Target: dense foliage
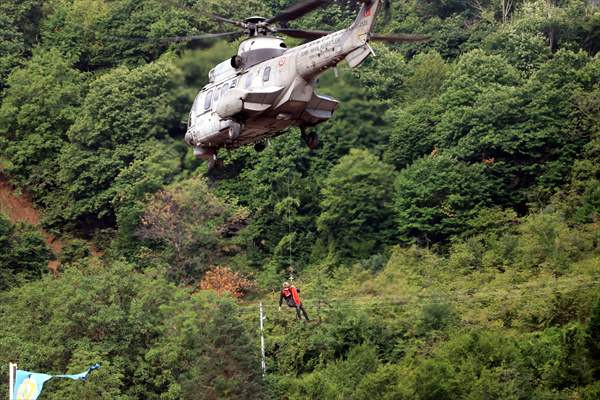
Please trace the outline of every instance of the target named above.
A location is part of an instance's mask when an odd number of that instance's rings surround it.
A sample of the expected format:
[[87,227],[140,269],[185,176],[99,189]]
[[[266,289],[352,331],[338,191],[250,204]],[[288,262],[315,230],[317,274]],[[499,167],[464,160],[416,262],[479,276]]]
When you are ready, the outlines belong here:
[[[59,399],[329,398],[438,399],[600,399],[600,69],[600,8],[596,0],[395,0],[389,25],[378,24],[378,31],[430,34],[430,42],[395,45],[374,45],[376,55],[355,71],[342,66],[338,79],[329,71],[319,78],[318,91],[341,101],[333,119],[315,128],[321,143],[314,151],[304,147],[295,128],[273,140],[261,154],[248,147],[225,154],[225,168],[209,172],[182,141],[188,109],[212,66],[234,54],[237,43],[167,44],[158,38],[221,30],[206,14],[212,12],[234,18],[274,14],[293,1],[51,0],[4,0],[0,5],[0,167],[19,190],[28,192],[44,216],[43,227],[63,239],[60,277],[42,276],[51,254],[38,228],[13,223],[0,213],[0,364],[16,361],[24,368],[55,373],[78,371],[97,361],[104,365],[86,384],[50,382],[43,396]],[[338,1],[291,25],[311,29],[340,29],[350,24],[362,2]],[[312,322],[300,325],[287,310],[276,312],[276,291],[293,270]],[[260,377],[256,333],[258,322],[254,299],[265,303],[268,375]]]
[[50,250],[46,245],[42,236],[34,227],[21,223],[14,226],[5,214],[0,213],[0,292],[15,287],[25,282],[35,280],[40,278],[45,270],[48,262],[53,256]]
[[3,295],[0,310],[3,320],[0,344],[3,362],[13,358],[32,370],[56,371],[78,370],[96,362],[103,364],[91,385],[74,385],[58,381],[49,383],[43,395],[51,399],[143,398],[148,399],[196,399],[200,391],[205,398],[260,398],[260,390],[256,377],[257,350],[242,323],[235,313],[235,306],[231,301],[198,294],[194,295],[188,290],[177,288],[155,273],[136,274],[132,265],[115,261],[110,267],[84,262],[66,271],[60,280],[52,281],[48,278]]

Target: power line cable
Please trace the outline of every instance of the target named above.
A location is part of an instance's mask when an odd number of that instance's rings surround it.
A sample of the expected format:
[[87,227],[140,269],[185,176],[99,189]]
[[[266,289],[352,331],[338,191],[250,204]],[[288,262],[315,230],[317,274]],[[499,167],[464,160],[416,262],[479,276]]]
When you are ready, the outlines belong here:
[[[588,288],[600,285],[600,281],[592,281],[577,285],[548,285],[537,287],[528,287],[523,285],[508,287],[500,287],[493,290],[482,291],[470,293],[466,292],[438,293],[418,294],[408,297],[389,297],[377,298],[364,296],[360,297],[338,298],[333,298],[326,302],[322,300],[321,305],[325,305],[328,310],[343,309],[389,308],[401,306],[415,305],[423,302],[427,300],[437,303],[456,303],[461,301],[466,302],[481,302],[487,300],[481,297],[491,296],[498,297],[500,296],[505,297],[511,293],[499,293],[500,290],[507,289],[512,292],[520,290],[525,290],[529,293],[533,292],[538,293],[545,291],[576,290],[584,288]],[[259,303],[242,305],[238,307],[238,312],[245,312],[254,313]],[[263,304],[263,308],[267,309],[278,307],[278,304]],[[302,303],[308,307],[313,307],[317,305],[311,301]]]

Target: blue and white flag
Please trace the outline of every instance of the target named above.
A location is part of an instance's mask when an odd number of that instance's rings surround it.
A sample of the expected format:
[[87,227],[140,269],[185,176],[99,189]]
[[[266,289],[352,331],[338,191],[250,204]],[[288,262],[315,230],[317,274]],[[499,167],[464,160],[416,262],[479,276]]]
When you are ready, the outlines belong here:
[[76,380],[86,380],[91,371],[99,368],[100,364],[95,364],[87,369],[86,371],[79,374],[67,375],[50,375],[20,370],[16,370],[15,385],[14,383],[13,395],[15,400],[36,400],[41,392],[45,382],[53,378],[68,378]]

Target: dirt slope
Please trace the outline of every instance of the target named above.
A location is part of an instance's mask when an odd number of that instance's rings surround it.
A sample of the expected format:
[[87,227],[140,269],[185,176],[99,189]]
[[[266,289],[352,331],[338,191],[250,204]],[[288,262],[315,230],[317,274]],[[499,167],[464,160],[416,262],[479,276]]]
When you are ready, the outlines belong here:
[[[29,196],[25,193],[17,195],[17,192],[0,169],[0,212],[4,213],[10,218],[12,222],[16,222],[21,221],[38,227],[43,235],[47,243],[52,249],[56,255],[60,254],[62,247],[61,241],[41,228],[40,223],[40,215],[33,205]],[[49,262],[48,267],[55,275],[58,271],[59,263],[58,259]]]

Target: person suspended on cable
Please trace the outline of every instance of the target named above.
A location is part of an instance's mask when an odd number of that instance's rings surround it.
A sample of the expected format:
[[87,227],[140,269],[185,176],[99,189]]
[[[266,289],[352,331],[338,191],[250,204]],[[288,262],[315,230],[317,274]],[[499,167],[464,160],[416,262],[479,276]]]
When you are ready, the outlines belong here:
[[303,306],[299,296],[300,289],[292,285],[288,282],[284,282],[283,287],[281,291],[279,302],[279,310],[281,310],[281,306],[284,300],[285,300],[288,306],[296,308],[296,318],[301,321],[301,311],[307,321],[310,320]]

